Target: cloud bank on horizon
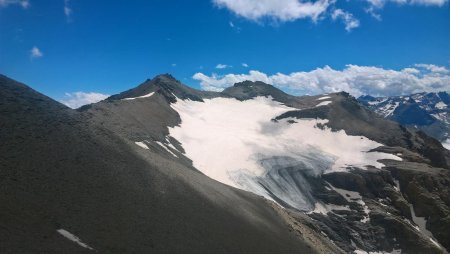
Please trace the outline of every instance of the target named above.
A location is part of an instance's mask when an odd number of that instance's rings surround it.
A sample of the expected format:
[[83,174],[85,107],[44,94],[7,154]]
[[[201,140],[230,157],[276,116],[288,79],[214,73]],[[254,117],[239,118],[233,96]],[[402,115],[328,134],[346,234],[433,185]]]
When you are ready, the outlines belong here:
[[236,83],[248,80],[253,81],[261,81],[270,84],[287,92],[297,95],[312,95],[335,92],[345,91],[357,97],[368,94],[374,96],[384,96],[407,95],[420,92],[436,92],[443,91],[450,92],[450,70],[445,67],[428,64],[418,64],[401,70],[392,70],[379,67],[369,66],[348,65],[342,70],[336,70],[328,66],[310,71],[301,71],[288,74],[278,73],[271,75],[255,70],[251,70],[246,74],[234,74],[218,75],[213,73],[209,76],[200,72],[193,75],[193,79],[199,81],[202,89],[210,91],[221,91],[226,88],[232,86]]

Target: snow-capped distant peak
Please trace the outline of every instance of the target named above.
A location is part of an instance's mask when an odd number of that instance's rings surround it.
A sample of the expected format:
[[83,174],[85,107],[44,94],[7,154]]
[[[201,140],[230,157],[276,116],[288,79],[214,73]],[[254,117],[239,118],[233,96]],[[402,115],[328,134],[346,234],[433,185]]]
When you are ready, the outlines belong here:
[[358,100],[372,110],[381,116],[398,122],[403,125],[420,129],[430,136],[431,136],[442,142],[450,138],[450,110],[448,106],[450,103],[450,95],[445,92],[440,92],[438,93],[419,93],[406,96],[402,96],[382,97],[376,98],[369,96],[361,96]]

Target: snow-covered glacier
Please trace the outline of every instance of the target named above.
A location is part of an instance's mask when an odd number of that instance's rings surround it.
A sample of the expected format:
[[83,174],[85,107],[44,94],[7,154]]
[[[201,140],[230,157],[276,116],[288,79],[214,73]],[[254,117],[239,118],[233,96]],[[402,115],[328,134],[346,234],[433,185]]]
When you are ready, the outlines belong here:
[[257,97],[252,99],[243,101],[232,98],[219,98],[207,99],[203,102],[179,99],[171,105],[180,115],[181,121],[179,125],[169,129],[170,135],[181,143],[185,151],[185,155],[193,161],[193,165],[206,175],[225,184],[249,191],[275,201],[284,206],[288,206],[305,211],[313,211],[315,203],[307,178],[334,171],[343,171],[350,167],[364,168],[368,166],[381,167],[380,159],[389,159],[400,160],[399,157],[389,154],[369,151],[382,145],[362,136],[349,136],[343,131],[334,132],[324,126],[328,120],[312,119],[286,119],[274,121],[275,117],[292,110],[299,110],[282,104],[269,97]]

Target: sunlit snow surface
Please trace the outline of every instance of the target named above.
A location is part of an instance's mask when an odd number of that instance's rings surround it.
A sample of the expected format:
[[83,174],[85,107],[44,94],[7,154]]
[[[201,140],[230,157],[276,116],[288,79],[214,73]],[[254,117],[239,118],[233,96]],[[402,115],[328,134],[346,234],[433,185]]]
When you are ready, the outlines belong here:
[[152,93],[149,93],[145,95],[137,97],[125,98],[121,100],[133,100],[143,98],[151,97],[154,93],[155,92],[150,92]]
[[58,229],[57,232],[66,238],[74,242],[80,246],[88,249],[92,250],[94,249],[84,243],[76,236],[64,229]]
[[[309,211],[314,210],[315,202],[310,193],[310,187],[304,175],[316,176],[325,172],[346,170],[347,166],[363,167],[370,165],[377,167],[384,166],[376,160],[383,159],[392,159],[401,160],[398,156],[376,152],[366,152],[382,145],[365,137],[357,136],[348,136],[344,131],[332,132],[329,128],[321,129],[316,125],[326,123],[327,120],[306,119],[285,119],[278,121],[271,121],[276,117],[288,111],[297,109],[288,107],[266,97],[258,97],[250,100],[240,101],[235,99],[223,98],[207,99],[203,102],[187,100],[179,100],[171,106],[180,114],[181,124],[169,130],[171,135],[181,143],[188,157],[193,161],[194,166],[208,176],[223,183],[259,194],[284,205],[288,205],[301,210]],[[294,120],[296,123],[288,123],[288,120]]]

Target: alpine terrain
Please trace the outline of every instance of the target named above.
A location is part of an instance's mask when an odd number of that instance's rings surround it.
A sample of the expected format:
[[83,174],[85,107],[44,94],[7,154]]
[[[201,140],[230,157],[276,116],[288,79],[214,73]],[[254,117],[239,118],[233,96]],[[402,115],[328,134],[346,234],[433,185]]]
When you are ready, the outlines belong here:
[[442,142],[444,146],[450,149],[450,109],[448,105],[450,104],[450,95],[446,92],[440,92],[438,93],[423,93],[413,94],[409,96],[379,97],[376,98],[368,95],[359,97],[358,99],[361,103],[385,118],[396,121],[405,126],[412,128],[416,128],[423,131],[428,135]]
[[450,152],[439,142],[448,139],[448,94],[418,94],[407,97],[380,98],[364,97],[357,99],[344,92],[310,96],[293,96],[262,82],[243,81],[220,92],[207,92],[188,87],[167,73],[148,80],[136,87],[98,102],[73,110],[5,76],[0,76],[0,253],[447,253],[450,249]]

